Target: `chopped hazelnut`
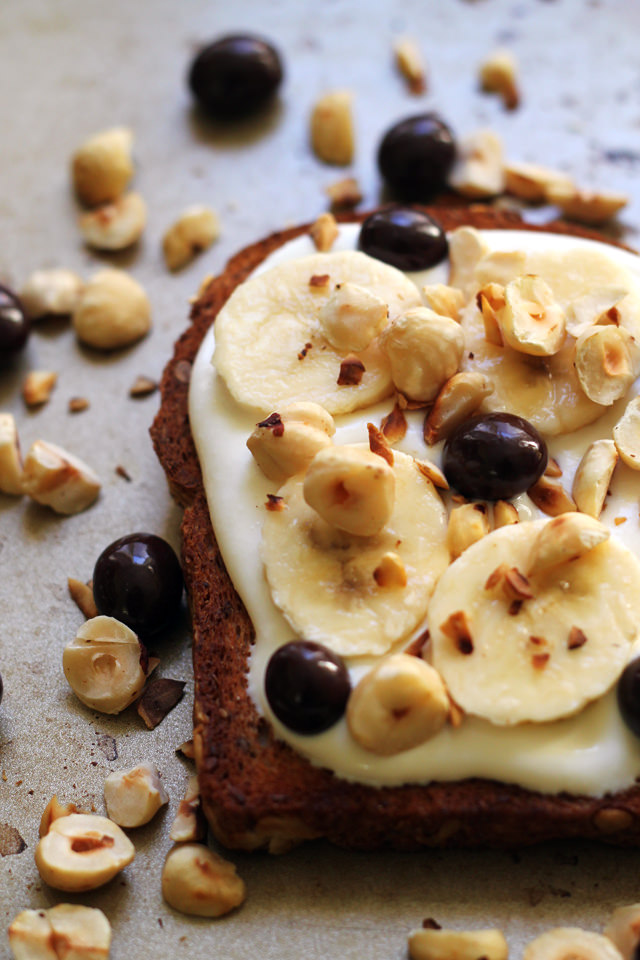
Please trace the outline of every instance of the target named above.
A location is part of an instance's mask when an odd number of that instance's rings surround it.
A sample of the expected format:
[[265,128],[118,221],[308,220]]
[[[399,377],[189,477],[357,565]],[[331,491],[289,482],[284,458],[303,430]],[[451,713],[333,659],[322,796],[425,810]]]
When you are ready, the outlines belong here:
[[409,37],[400,37],[393,44],[396,64],[400,72],[407,82],[409,91],[416,95],[424,93],[426,89],[426,69],[423,56],[415,40]]
[[57,373],[50,371],[35,370],[29,372],[24,379],[22,386],[22,394],[25,404],[30,407],[40,406],[47,403],[56,384],[58,376]]
[[197,254],[209,248],[218,238],[220,234],[220,227],[217,215],[213,210],[205,206],[192,206],[183,211],[179,218],[165,232],[162,243],[164,256],[167,267],[173,271],[180,269],[190,262]]
[[331,213],[322,213],[310,227],[309,232],[315,246],[318,251],[323,252],[330,250],[338,236],[339,232],[335,218]]
[[235,866],[201,844],[187,843],[174,847],[167,855],[162,874],[162,893],[166,902],[176,910],[189,915],[215,917],[223,915],[241,905],[245,898],[245,887],[243,881],[237,876]]
[[354,150],[354,136],[352,112],[352,94],[344,89],[327,93],[320,97],[314,105],[311,117],[311,140],[313,151],[320,160],[326,163],[338,165],[347,165],[352,162]]
[[518,107],[520,103],[520,94],[518,84],[516,60],[508,50],[498,49],[493,52],[485,59],[480,68],[480,83],[483,90],[499,94],[502,99],[506,109],[512,110]]

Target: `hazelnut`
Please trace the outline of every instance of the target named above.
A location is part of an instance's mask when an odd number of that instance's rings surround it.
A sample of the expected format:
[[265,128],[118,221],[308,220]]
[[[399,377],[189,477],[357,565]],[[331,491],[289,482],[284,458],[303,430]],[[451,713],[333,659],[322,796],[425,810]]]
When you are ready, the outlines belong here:
[[185,209],[178,219],[165,232],[162,243],[164,256],[167,267],[172,271],[180,269],[188,263],[199,253],[207,249],[219,238],[220,232],[219,220],[215,212],[208,207],[195,205]]
[[97,616],[82,624],[73,640],[65,648],[63,654],[63,669],[67,680],[77,697],[89,707],[104,713],[117,714],[131,704],[142,692],[147,675],[144,668],[145,652],[136,635],[128,626],[109,616]]
[[145,202],[139,193],[129,192],[108,203],[102,205],[81,215],[78,221],[80,232],[87,245],[99,250],[116,251],[125,249],[138,241],[142,235],[146,225],[147,211]]
[[640,398],[635,398],[629,402],[623,415],[613,429],[613,439],[618,453],[625,464],[633,470],[640,470]]
[[577,468],[573,481],[572,494],[578,510],[597,519],[602,511],[612,477],[619,455],[613,440],[601,439],[592,443],[585,452]]
[[151,326],[151,310],[148,298],[144,290],[133,278],[123,271],[115,269],[105,269],[100,271],[87,283],[72,318],[74,328],[79,340],[88,346],[105,350],[117,349],[132,344],[147,334]]
[[180,803],[170,831],[170,839],[176,842],[196,842],[202,840],[206,834],[206,826],[201,808],[198,775],[189,776],[184,796]]
[[527,492],[530,498],[539,509],[550,516],[556,516],[577,510],[575,502],[558,480],[543,475]]
[[503,148],[501,139],[490,129],[482,129],[460,140],[457,156],[448,181],[451,188],[461,195],[469,199],[480,199],[497,196],[504,191]]
[[83,282],[79,276],[70,270],[62,268],[35,270],[28,278],[20,292],[20,299],[23,306],[30,318],[35,320],[48,316],[64,316],[71,315],[75,308],[83,287]]
[[426,92],[426,69],[423,56],[415,40],[409,37],[400,37],[393,44],[396,64],[400,72],[406,81],[410,92],[417,95]]
[[61,817],[71,815],[69,814],[79,812],[75,804],[71,802],[66,804],[61,804],[56,795],[54,795],[47,805],[40,820],[39,831],[39,836],[42,837],[48,833],[52,823]]
[[505,179],[505,191],[510,194],[532,203],[543,203],[547,198],[548,189],[556,185],[568,187],[573,185],[571,178],[564,173],[542,166],[530,163],[520,162],[507,162],[504,167]]
[[446,929],[435,929],[423,928],[412,933],[409,938],[409,955],[412,960],[452,960],[457,957],[461,960],[480,960],[508,960],[508,945],[502,932],[496,929],[489,929],[470,931],[462,931]]
[[506,109],[511,110],[517,108],[520,102],[520,95],[518,86],[517,65],[514,57],[508,50],[496,49],[483,62],[480,67],[480,83],[483,90],[499,94]]
[[365,288],[350,282],[340,284],[322,306],[318,317],[321,332],[331,345],[342,351],[364,351],[387,323],[389,312],[388,304]]
[[22,386],[22,394],[25,404],[30,407],[35,407],[45,404],[50,398],[50,396],[57,382],[57,373],[52,371],[34,370],[28,373],[24,379]]
[[46,835],[40,839],[35,851],[35,862],[43,881],[56,889],[73,892],[92,890],[108,882],[134,859],[135,851],[134,846],[117,824],[102,816],[74,813],[54,821]]
[[331,445],[331,438],[336,431],[332,416],[321,406],[312,402],[300,402],[283,407],[281,413],[274,413],[258,424],[247,441],[247,445],[258,465],[267,478],[281,484],[289,477],[305,471],[316,454],[322,449]]
[[610,405],[625,395],[635,377],[633,353],[636,349],[633,339],[626,330],[613,326],[591,326],[582,331],[576,342],[575,353],[575,368],[581,387],[589,399],[599,404]]
[[493,528],[498,529],[501,527],[519,522],[519,516],[518,511],[515,505],[508,501],[501,500],[495,502],[493,506]]
[[303,491],[304,499],[328,524],[355,535],[370,536],[380,531],[388,521],[393,510],[395,495],[395,475],[392,468],[384,458],[358,446],[345,445],[340,447],[332,446],[319,451],[309,465],[304,482]]
[[404,588],[407,584],[407,572],[400,556],[396,553],[392,551],[388,551],[382,556],[380,561],[373,574],[375,580],[378,586],[384,588]]
[[357,742],[367,750],[383,756],[393,755],[417,746],[434,736],[445,724],[449,711],[449,701],[444,684],[438,672],[423,660],[405,653],[398,653],[385,657],[360,680],[352,692],[347,705],[347,723],[351,734]]
[[319,216],[309,229],[309,233],[317,250],[323,252],[330,250],[339,234],[337,223],[333,214],[326,212]]
[[423,433],[425,441],[430,446],[447,437],[461,423],[478,410],[484,399],[493,392],[493,383],[483,374],[471,371],[464,371],[453,375],[444,385],[438,394],[425,420]]
[[23,467],[17,430],[14,417],[9,413],[0,413],[0,493],[15,495],[23,495]]
[[485,338],[487,342],[500,347],[504,346],[504,339],[498,318],[505,305],[505,289],[503,285],[495,282],[491,282],[481,287],[476,296],[476,303],[481,313],[483,322]]
[[162,891],[164,899],[173,908],[188,915],[215,917],[224,915],[242,904],[245,898],[245,884],[237,875],[235,866],[218,855],[202,844],[189,843],[176,846],[167,855],[162,874]]
[[326,163],[345,166],[352,162],[354,150],[354,136],[352,112],[352,94],[344,89],[326,93],[318,99],[313,108],[311,118],[311,140],[312,148],[317,158]]
[[93,470],[81,460],[57,445],[38,440],[34,442],[27,453],[24,463],[23,482],[24,492],[38,503],[51,507],[55,512],[66,515],[78,513],[86,509],[96,500],[101,488],[100,480]]
[[548,187],[546,197],[549,203],[556,205],[567,218],[588,225],[598,226],[610,219],[618,212],[627,205],[629,199],[626,195],[610,191],[590,191],[579,189],[575,185],[553,184]]
[[131,154],[133,135],[129,129],[122,127],[116,127],[98,133],[88,139],[74,154],[72,160],[72,177],[75,190],[80,200],[90,206],[115,200],[122,194],[132,177],[134,170]]
[[45,910],[23,910],[13,921],[8,929],[9,941],[15,960],[108,960],[111,940],[111,925],[101,910],[77,904],[66,904],[62,903]]
[[489,533],[490,528],[487,508],[485,504],[473,503],[465,503],[452,509],[449,518],[447,533],[447,543],[452,561],[456,559],[470,546]]
[[104,785],[104,797],[109,818],[122,827],[132,828],[147,824],[162,806],[168,802],[169,797],[161,782],[156,766],[149,764],[142,764],[133,769],[112,772],[106,777]]
[[460,313],[464,306],[465,300],[462,291],[454,287],[442,283],[434,284],[424,285],[421,292],[426,305],[428,307],[436,313],[442,316],[448,317],[454,320],[458,320]]
[[550,287],[540,276],[526,275],[507,283],[504,291],[505,305],[497,314],[497,319],[504,341],[515,350],[533,356],[550,356],[558,352],[564,343],[566,334],[566,319],[562,307],[557,303]]
[[325,190],[333,209],[337,209],[354,208],[362,201],[363,197],[361,189],[356,178],[352,177],[344,177],[328,185]]
[[397,317],[386,327],[381,336],[381,344],[390,361],[392,379],[397,389],[413,401],[428,402],[434,399],[445,382],[457,372],[464,348],[464,336],[459,324],[447,317],[442,317],[426,307],[416,307]]
[[539,574],[559,565],[578,559],[608,539],[610,535],[608,528],[589,515],[577,512],[570,512],[556,517],[545,524],[533,543],[528,570],[529,575]]

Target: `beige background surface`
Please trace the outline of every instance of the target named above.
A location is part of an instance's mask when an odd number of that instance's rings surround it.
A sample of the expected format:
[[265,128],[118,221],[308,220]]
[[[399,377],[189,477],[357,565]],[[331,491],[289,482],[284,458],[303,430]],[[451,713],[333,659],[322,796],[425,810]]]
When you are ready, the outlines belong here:
[[[627,191],[632,201],[619,219],[619,233],[633,245],[640,225],[640,5],[614,0],[447,0],[300,3],[295,0],[208,2],[204,0],[2,0],[0,10],[0,280],[20,286],[32,269],[53,265],[73,267],[86,277],[106,260],[125,266],[145,285],[153,304],[154,330],[145,342],[107,358],[79,348],[67,323],[39,326],[20,360],[0,373],[0,409],[15,413],[24,449],[38,437],[58,443],[86,459],[104,480],[100,501],[84,514],[64,520],[30,502],[0,496],[0,667],[6,688],[0,711],[0,825],[17,829],[27,845],[21,854],[0,856],[0,955],[9,954],[4,929],[19,910],[72,899],[102,907],[113,923],[113,959],[174,956],[277,959],[366,956],[378,960],[405,957],[407,933],[427,916],[458,926],[498,925],[505,930],[517,958],[523,941],[553,923],[600,927],[614,906],[640,899],[636,853],[571,844],[507,853],[427,852],[419,855],[349,854],[316,843],[280,858],[234,855],[248,888],[248,901],[239,913],[217,922],[192,920],[169,910],[160,897],[160,874],[173,815],[190,771],[174,750],[189,735],[192,685],[187,624],[160,644],[161,675],[187,680],[187,696],[159,728],[149,733],[134,712],[113,719],[86,711],[69,692],[61,671],[61,651],[83,619],[67,595],[66,577],[89,578],[99,551],[118,535],[145,528],[178,543],[179,512],[170,501],[147,434],[158,399],[131,400],[127,391],[138,373],[157,378],[187,317],[188,301],[206,274],[218,272],[235,249],[283,225],[312,218],[327,207],[323,188],[343,174],[314,160],[307,143],[307,119],[313,99],[327,88],[348,87],[354,91],[358,152],[350,172],[359,178],[368,206],[381,198],[374,158],[377,141],[392,122],[426,107],[438,109],[459,135],[486,124],[501,134],[510,158],[541,162],[573,172],[582,184]],[[88,897],[65,897],[41,885],[33,860],[39,818],[52,795],[102,810],[102,783],[107,772],[149,759],[157,762],[171,796],[170,808],[134,835],[137,859],[118,879]],[[69,154],[88,134],[114,124],[127,124],[135,131],[136,187],[147,199],[150,219],[143,243],[130,254],[105,259],[86,251],[78,237],[68,177]],[[272,38],[284,55],[287,74],[278,105],[264,118],[229,132],[202,121],[192,109],[184,81],[188,63],[198,45],[226,31],[254,28]],[[223,236],[212,250],[175,277],[165,271],[158,248],[163,230],[186,204],[200,202],[216,207],[223,223]],[[513,114],[476,88],[477,62],[498,43],[511,48],[521,64],[523,103]],[[392,67],[391,40],[403,32],[417,37],[430,66],[429,92],[413,99]],[[27,413],[18,392],[23,375],[31,368],[56,370],[60,381],[48,406]],[[67,401],[77,395],[89,398],[90,410],[71,416]],[[119,464],[130,474],[130,483],[114,472]]]

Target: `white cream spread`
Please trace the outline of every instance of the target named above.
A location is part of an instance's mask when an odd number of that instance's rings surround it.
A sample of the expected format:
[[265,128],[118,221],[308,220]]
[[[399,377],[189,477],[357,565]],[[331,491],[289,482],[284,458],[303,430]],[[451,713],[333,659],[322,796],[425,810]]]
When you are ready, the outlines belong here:
[[[278,646],[297,637],[272,601],[260,557],[261,525],[267,493],[275,493],[274,485],[262,475],[245,444],[256,422],[255,411],[238,406],[212,365],[214,328],[207,333],[192,369],[189,405],[191,427],[202,469],[213,526],[228,571],[257,631],[249,673],[250,691],[260,711],[269,718],[278,736],[314,763],[329,768],[341,777],[379,786],[484,777],[548,793],[565,791],[598,796],[630,786],[640,774],[640,742],[623,723],[616,702],[615,688],[574,716],[553,722],[502,727],[467,716],[459,728],[448,726],[425,744],[393,756],[378,756],[360,748],[350,735],[344,719],[322,735],[300,736],[280,724],[270,711],[262,684],[268,658]],[[640,475],[619,463],[601,519],[613,533],[640,557]],[[587,446],[596,438],[609,437],[629,397],[612,406],[597,422],[574,433],[551,439],[548,452],[561,464],[563,485],[570,491],[575,470]],[[484,231],[481,236],[491,249],[534,252],[593,246],[593,242],[554,234],[512,231]],[[335,443],[362,442],[366,437],[366,422],[379,423],[393,405],[390,398],[375,406],[336,418]],[[396,448],[422,459],[439,460],[441,446],[427,449],[422,438],[423,410],[409,416],[409,429]],[[272,253],[259,268],[259,273],[281,262],[316,252],[310,238],[304,235]],[[597,244],[618,264],[640,279],[640,258],[624,250]],[[447,263],[411,276],[417,284],[447,282]],[[357,242],[358,226],[343,226],[334,249],[353,249]],[[525,494],[516,500],[521,521],[540,515]],[[347,661],[353,684],[372,665],[370,660]]]

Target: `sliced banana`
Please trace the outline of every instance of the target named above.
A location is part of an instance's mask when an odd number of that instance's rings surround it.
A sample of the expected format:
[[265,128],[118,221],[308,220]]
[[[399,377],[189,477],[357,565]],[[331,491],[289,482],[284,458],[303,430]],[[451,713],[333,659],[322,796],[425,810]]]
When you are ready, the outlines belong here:
[[[571,432],[593,422],[607,410],[606,406],[588,399],[581,387],[573,364],[575,340],[567,335],[564,346],[550,358],[529,357],[509,348],[487,343],[481,315],[475,307],[469,306],[463,314],[466,346],[462,367],[468,370],[477,370],[490,378],[494,385],[494,393],[482,404],[487,411],[507,411],[524,417],[549,436]],[[549,286],[559,307],[571,313],[572,304],[598,289],[615,287],[630,292],[617,305],[619,326],[632,336],[640,339],[640,312],[623,308],[626,303],[634,303],[638,295],[638,282],[632,274],[601,251],[580,246],[565,252],[534,252],[527,255],[523,272],[541,277]],[[495,270],[495,277],[487,274],[490,258],[486,257],[476,266],[476,289],[490,281],[504,282],[503,271]]]
[[[325,522],[303,499],[303,476],[292,477],[279,491],[284,509],[265,513],[262,552],[267,579],[275,602],[297,633],[306,639],[321,642],[340,655],[351,656],[385,653],[397,641],[405,637],[422,619],[437,579],[447,566],[449,557],[446,545],[446,511],[434,487],[409,455],[394,452],[395,504],[389,520],[380,532],[370,537],[359,536],[338,530]],[[391,552],[397,555],[406,572],[406,584],[386,585],[378,583],[375,575],[384,557]]]
[[527,945],[523,955],[523,960],[622,960],[622,955],[614,944],[603,935],[578,928],[568,927],[562,927],[547,931]]
[[500,725],[550,721],[576,713],[588,703],[604,694],[615,682],[627,662],[640,628],[640,561],[613,536],[577,558],[529,575],[530,598],[516,599],[501,587],[500,578],[492,576],[500,567],[526,573],[541,532],[550,521],[540,520],[498,529],[467,549],[444,573],[435,590],[428,611],[433,666],[440,672],[454,700],[464,711]]
[[342,251],[316,254],[281,264],[251,278],[235,290],[215,320],[216,344],[213,362],[233,396],[240,403],[267,412],[287,403],[312,399],[333,414],[344,413],[367,406],[389,395],[393,389],[388,361],[375,339],[358,354],[366,369],[361,381],[357,385],[339,386],[337,382],[341,362],[350,351],[335,348],[323,334],[319,314],[339,284],[357,284],[388,305],[390,318],[422,303],[418,289],[401,271],[357,251]]

